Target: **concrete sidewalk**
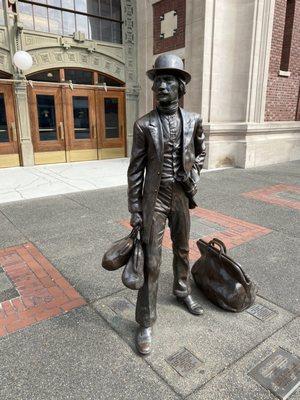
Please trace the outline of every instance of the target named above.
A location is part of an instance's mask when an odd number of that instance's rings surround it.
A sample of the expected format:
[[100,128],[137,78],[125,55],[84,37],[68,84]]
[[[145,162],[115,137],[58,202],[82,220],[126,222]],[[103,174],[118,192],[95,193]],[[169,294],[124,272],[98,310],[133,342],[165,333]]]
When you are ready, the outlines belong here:
[[[165,235],[158,301],[158,319],[154,332],[153,354],[143,359],[136,353],[134,343],[136,324],[134,320],[136,293],[125,288],[121,281],[122,270],[109,272],[101,268],[101,260],[104,252],[113,242],[129,233],[126,186],[61,194],[62,195],[0,204],[0,348],[1,400],[129,399],[248,400],[274,400],[280,398],[275,393],[284,382],[298,374],[296,367],[291,372],[283,359],[271,368],[270,362],[258,368],[258,374],[274,382],[270,391],[253,370],[276,351],[282,351],[295,357],[300,357],[300,299],[299,214],[300,204],[299,161],[248,170],[230,169],[205,173],[201,177],[197,199],[199,207],[191,213],[191,260],[197,259],[196,239],[218,237],[227,245],[229,255],[235,259],[258,285],[259,290],[255,309],[238,314],[228,313],[214,306],[194,287],[195,294],[203,305],[205,312],[200,318],[190,315],[174,301],[172,294],[172,258],[171,243],[168,230]],[[298,388],[287,399],[300,400],[300,392]]]
[[4,169],[0,169],[0,203],[3,203],[27,199],[39,198],[81,191],[100,189],[108,187],[122,186],[127,184],[127,170],[129,162],[129,158],[123,158],[119,159],[92,161],[70,163],[42,165],[30,167],[20,167]]

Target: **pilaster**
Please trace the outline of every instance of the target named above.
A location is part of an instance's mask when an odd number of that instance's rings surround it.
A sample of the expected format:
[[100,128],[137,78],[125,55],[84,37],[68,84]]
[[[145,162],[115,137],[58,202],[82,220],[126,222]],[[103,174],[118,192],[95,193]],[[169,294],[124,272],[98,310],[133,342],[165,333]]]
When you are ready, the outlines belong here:
[[249,82],[247,104],[247,110],[246,121],[259,123],[264,121],[268,75],[271,45],[274,14],[275,0],[264,0],[266,1],[255,0],[255,9],[253,23],[253,28]]
[[133,125],[138,116],[138,104],[139,90],[138,79],[137,56],[137,21],[136,0],[124,0],[122,3],[122,12],[124,24],[123,25],[123,40],[125,55],[125,78],[127,90],[126,93],[126,114],[127,118],[126,121],[127,143],[127,155],[129,155],[131,151],[132,143]]
[[22,161],[23,166],[30,166],[34,165],[34,160],[33,147],[31,139],[31,133],[29,115],[29,111],[27,93],[27,85],[25,79],[24,82],[16,82],[14,86],[15,90],[16,111],[17,117],[18,129],[20,141],[20,146]]

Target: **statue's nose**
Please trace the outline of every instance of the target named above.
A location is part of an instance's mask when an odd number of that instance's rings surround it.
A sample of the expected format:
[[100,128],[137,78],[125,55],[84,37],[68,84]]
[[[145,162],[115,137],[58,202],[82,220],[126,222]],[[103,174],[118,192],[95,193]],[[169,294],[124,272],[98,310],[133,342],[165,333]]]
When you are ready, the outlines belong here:
[[161,81],[159,85],[159,89],[165,89],[166,87],[166,82],[162,81]]

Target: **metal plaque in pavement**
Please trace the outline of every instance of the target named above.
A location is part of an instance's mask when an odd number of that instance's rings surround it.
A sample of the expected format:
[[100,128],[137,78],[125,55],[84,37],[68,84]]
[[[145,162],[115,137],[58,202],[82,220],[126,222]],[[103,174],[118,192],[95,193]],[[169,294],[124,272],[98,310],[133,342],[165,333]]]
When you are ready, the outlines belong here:
[[292,393],[300,386],[300,358],[280,348],[272,354],[250,371],[249,375],[254,378],[257,382],[270,391],[281,400],[285,400],[289,398]]
[[117,314],[119,314],[131,309],[134,309],[135,307],[131,302],[124,298],[125,299],[120,299],[116,300],[109,305],[110,308]]
[[179,374],[183,377],[185,377],[199,368],[203,366],[203,363],[193,354],[188,350],[185,347],[168,358],[166,360],[171,366]]
[[247,312],[262,321],[267,321],[277,315],[277,312],[276,312],[261,304],[254,304],[254,305],[247,309]]

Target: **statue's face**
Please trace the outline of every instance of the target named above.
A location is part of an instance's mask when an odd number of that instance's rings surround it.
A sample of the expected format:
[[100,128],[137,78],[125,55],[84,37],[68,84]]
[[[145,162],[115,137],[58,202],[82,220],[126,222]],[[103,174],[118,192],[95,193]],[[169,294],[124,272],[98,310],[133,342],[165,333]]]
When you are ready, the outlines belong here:
[[177,78],[172,75],[166,74],[163,74],[155,76],[152,88],[156,96],[156,100],[160,103],[169,103],[178,100],[178,94],[179,84]]

